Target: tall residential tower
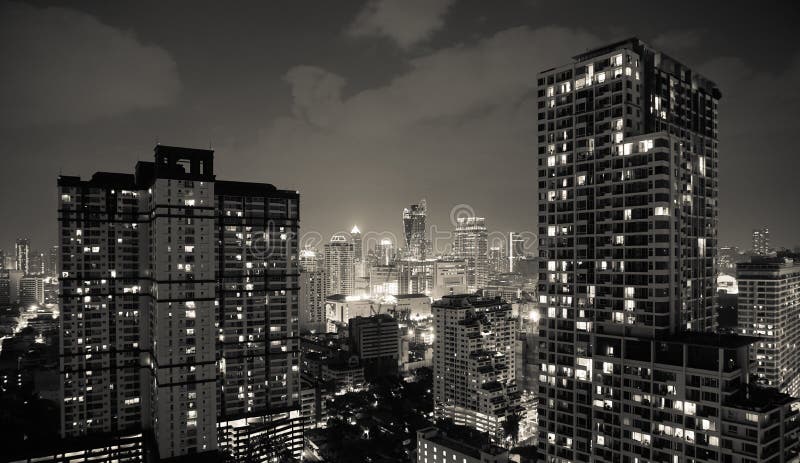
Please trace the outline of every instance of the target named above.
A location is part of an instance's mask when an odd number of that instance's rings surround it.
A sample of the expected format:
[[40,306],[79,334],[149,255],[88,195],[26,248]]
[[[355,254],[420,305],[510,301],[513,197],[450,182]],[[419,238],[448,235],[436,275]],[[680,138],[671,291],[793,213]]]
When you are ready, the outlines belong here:
[[163,459],[217,451],[224,452],[237,460],[259,461],[285,453],[298,456],[303,444],[299,410],[299,366],[297,290],[298,192],[279,190],[270,184],[218,181],[214,176],[212,151],[156,145],[154,162],[138,162],[134,174],[97,172],[88,180],[65,176],[59,177],[61,364],[63,383],[62,436],[74,438],[104,434],[118,435],[143,431],[154,444],[155,455]]

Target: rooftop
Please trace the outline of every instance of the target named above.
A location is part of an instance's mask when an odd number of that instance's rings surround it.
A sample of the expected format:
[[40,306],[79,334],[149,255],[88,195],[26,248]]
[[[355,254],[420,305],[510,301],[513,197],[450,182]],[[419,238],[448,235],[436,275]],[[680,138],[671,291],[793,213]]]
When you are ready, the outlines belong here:
[[665,342],[676,342],[689,345],[717,347],[733,349],[749,345],[754,343],[762,338],[732,334],[703,332],[681,332],[681,333],[658,339],[658,341]]

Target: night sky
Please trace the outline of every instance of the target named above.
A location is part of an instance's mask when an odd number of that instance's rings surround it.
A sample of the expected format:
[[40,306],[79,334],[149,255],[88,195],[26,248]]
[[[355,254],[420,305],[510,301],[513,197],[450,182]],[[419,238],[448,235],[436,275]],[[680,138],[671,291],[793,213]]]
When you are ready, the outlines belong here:
[[798,199],[800,104],[800,51],[796,34],[800,8],[792,2],[752,2],[642,1],[582,2],[431,0],[223,2],[105,1],[0,3],[0,248],[10,251],[16,236],[29,236],[35,249],[56,243],[56,179],[59,173],[87,177],[97,170],[131,172],[137,160],[151,160],[154,143],[215,149],[217,179],[266,182],[301,192],[302,232],[317,231],[325,237],[358,224],[362,231],[400,233],[402,207],[426,197],[430,223],[449,229],[451,207],[465,203],[486,220],[490,230],[536,230],[536,72],[568,62],[579,51],[635,35],[699,70],[720,85],[720,243],[748,246],[752,227],[769,225],[774,246],[800,245]]

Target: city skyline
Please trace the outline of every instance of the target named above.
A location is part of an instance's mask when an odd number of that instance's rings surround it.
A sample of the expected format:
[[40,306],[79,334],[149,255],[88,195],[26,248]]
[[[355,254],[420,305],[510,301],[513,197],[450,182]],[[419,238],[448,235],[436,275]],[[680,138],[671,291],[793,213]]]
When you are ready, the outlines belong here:
[[6,152],[0,174],[0,355],[0,431],[7,439],[0,462],[273,463],[305,462],[492,463],[788,463],[800,460],[800,231],[793,177],[800,164],[793,152],[800,55],[792,33],[800,14],[788,2],[701,4],[680,0],[657,8],[627,0],[566,6],[533,0],[368,0],[217,3],[0,0],[0,92],[0,152]]
[[[429,224],[447,224],[451,207],[468,203],[498,231],[531,230],[536,224],[525,208],[536,194],[534,157],[526,154],[537,141],[527,122],[535,115],[535,74],[579,50],[636,34],[717,79],[725,96],[719,106],[728,119],[721,127],[721,149],[725,154],[720,183],[720,243],[746,247],[752,228],[769,225],[775,246],[797,246],[791,231],[800,227],[800,217],[780,213],[792,207],[791,172],[797,171],[797,158],[781,147],[792,145],[783,128],[795,126],[797,116],[787,108],[771,106],[777,91],[782,99],[796,100],[797,52],[789,32],[798,14],[776,3],[752,13],[745,2],[732,2],[723,12],[711,11],[713,5],[699,5],[697,16],[646,13],[638,4],[622,2],[611,6],[585,5],[578,16],[543,3],[514,2],[495,10],[473,2],[440,1],[404,16],[393,10],[372,17],[362,1],[320,5],[306,3],[261,5],[222,11],[212,4],[194,7],[185,25],[171,20],[185,13],[179,5],[111,6],[90,2],[53,8],[51,3],[3,3],[3,60],[17,72],[1,75],[0,149],[9,154],[0,178],[0,209],[11,212],[11,225],[0,231],[0,245],[7,250],[18,236],[27,236],[42,249],[55,242],[56,224],[38,214],[14,214],[20,197],[31,210],[55,210],[57,197],[50,180],[61,171],[89,175],[99,160],[111,170],[123,170],[132,157],[145,159],[154,143],[215,149],[221,159],[221,176],[252,181],[281,177],[287,188],[299,190],[309,202],[300,231],[315,230],[326,236],[357,223],[365,229],[402,233],[396,210],[425,196],[429,202]],[[124,57],[136,65],[151,66],[147,78],[132,82],[125,66],[97,65],[110,55]],[[50,50],[75,54],[76,44],[87,38],[110,44],[84,49],[74,63],[59,63]],[[72,64],[98,76],[95,88],[68,78]],[[65,77],[48,81],[20,77],[52,65]],[[515,78],[503,78],[507,71],[476,75],[473,71],[490,61],[501,71],[514,68]],[[100,101],[100,90],[137,96],[137,102],[124,98]],[[438,171],[463,179],[444,189]],[[457,76],[463,85],[441,93],[451,76]],[[406,28],[415,14],[425,19],[418,28]],[[735,29],[735,19],[747,17],[748,30]],[[393,117],[380,125],[375,111],[385,111]],[[753,117],[754,111],[769,108],[774,117]],[[185,39],[194,24],[207,32]],[[312,5],[325,22],[304,15]],[[752,87],[769,92],[757,98],[746,91]],[[381,166],[375,164],[375,147],[382,146]],[[722,19],[711,26],[701,19],[712,15]],[[370,135],[356,144],[356,134]]]

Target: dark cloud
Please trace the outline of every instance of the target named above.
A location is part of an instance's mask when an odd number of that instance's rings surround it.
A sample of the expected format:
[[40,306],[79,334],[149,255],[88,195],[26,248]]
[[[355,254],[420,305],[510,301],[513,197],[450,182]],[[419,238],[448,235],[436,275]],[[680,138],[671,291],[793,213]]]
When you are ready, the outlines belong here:
[[[408,70],[385,83],[344,95],[345,78],[313,66],[294,67],[286,75],[294,101],[293,114],[278,118],[263,131],[258,153],[282,153],[281,157],[267,156],[270,169],[290,172],[293,165],[304,165],[307,170],[320,173],[320,182],[306,182],[302,187],[306,210],[304,230],[328,231],[332,225],[321,219],[331,204],[346,204],[342,212],[373,210],[367,228],[383,222],[385,228],[399,226],[399,212],[406,203],[428,194],[435,223],[448,227],[449,208],[467,202],[494,227],[534,227],[535,216],[530,207],[536,189],[536,78],[538,71],[569,60],[569,55],[599,40],[586,32],[556,27],[532,28],[520,27],[499,32],[469,45],[447,47],[409,61]],[[343,217],[339,227],[348,225]],[[394,203],[396,210],[385,208]]]
[[171,56],[163,49],[141,43],[133,33],[115,29],[82,12],[63,8],[39,8],[23,4],[7,2],[0,4],[0,62],[4,71],[0,74],[0,126],[17,127],[58,123],[81,123],[140,109],[153,108],[173,103],[177,97],[180,87],[176,65]]
[[668,53],[674,53],[689,49],[697,46],[701,43],[704,33],[704,31],[693,29],[678,30],[668,31],[657,35],[651,41],[653,46]]
[[427,40],[435,32],[444,26],[444,16],[455,0],[370,0],[365,5],[354,21],[346,30],[347,34],[356,37],[386,37],[393,40],[400,48],[407,48]]

